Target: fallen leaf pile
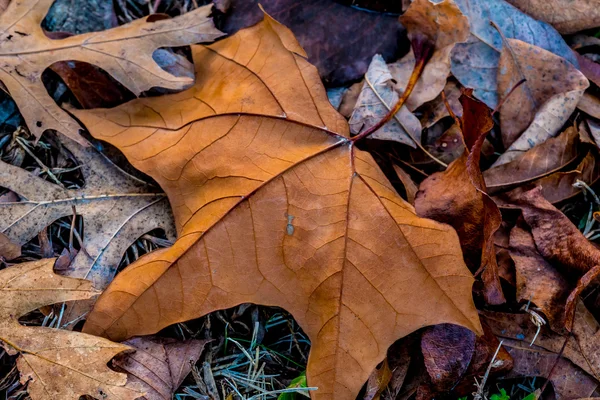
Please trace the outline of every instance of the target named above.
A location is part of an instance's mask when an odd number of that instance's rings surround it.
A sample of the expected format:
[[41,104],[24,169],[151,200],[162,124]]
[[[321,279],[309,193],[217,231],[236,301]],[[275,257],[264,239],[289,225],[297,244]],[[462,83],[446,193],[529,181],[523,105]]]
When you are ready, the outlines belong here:
[[[136,20],[129,2],[114,2],[106,21],[127,23],[104,31],[76,34],[45,31],[42,26],[52,0],[16,0],[0,5],[1,80],[24,117],[16,132],[0,137],[0,344],[16,363],[20,383],[0,380],[0,390],[27,392],[32,399],[145,399],[198,398],[216,400],[309,396],[316,399],[425,400],[433,398],[511,400],[595,398],[600,392],[600,206],[596,182],[600,176],[600,66],[597,5],[591,0],[416,0],[393,3],[399,17],[363,11],[387,9],[387,2],[366,0],[348,5],[324,1],[266,0],[260,9],[256,1],[220,1],[199,8],[186,1],[146,2],[150,13],[170,12],[174,19],[159,14]],[[262,341],[287,325],[291,331],[275,341],[289,344],[290,353],[278,353]],[[52,69],[55,89],[41,79],[45,69]],[[253,305],[272,307],[268,319]],[[272,313],[290,313],[285,324]]]

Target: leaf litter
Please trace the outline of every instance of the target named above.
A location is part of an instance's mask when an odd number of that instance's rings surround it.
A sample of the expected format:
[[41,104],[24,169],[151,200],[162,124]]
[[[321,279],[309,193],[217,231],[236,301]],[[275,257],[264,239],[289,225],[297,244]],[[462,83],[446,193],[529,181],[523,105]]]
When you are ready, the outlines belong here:
[[[181,83],[179,94],[158,90],[115,108],[84,111],[64,106],[97,138],[115,145],[128,158],[117,165],[102,154],[110,148],[94,141],[97,150],[73,129],[56,129],[70,137],[45,133],[25,114],[26,125],[7,116],[8,134],[0,139],[2,153],[0,211],[5,222],[0,273],[14,273],[41,264],[46,272],[24,273],[33,284],[49,285],[47,278],[85,286],[81,297],[50,292],[16,317],[6,317],[3,389],[13,396],[72,398],[72,393],[111,398],[161,398],[354,397],[364,388],[364,399],[462,397],[501,399],[594,397],[598,386],[600,296],[597,289],[600,200],[595,193],[598,168],[595,55],[588,44],[570,49],[551,23],[563,33],[595,27],[558,0],[551,4],[568,12],[548,14],[548,2],[530,1],[512,5],[502,0],[414,1],[388,35],[406,30],[413,47],[403,57],[383,36],[378,48],[367,46],[369,30],[358,32],[356,48],[342,54],[339,49],[350,35],[319,36],[319,24],[347,18],[334,32],[343,32],[355,21],[375,21],[379,16],[339,4],[331,8],[311,2],[289,8],[285,0],[264,3],[276,18],[290,23],[291,31],[266,15],[260,24],[260,11],[253,3],[219,2],[215,25],[239,32],[211,46],[192,45],[191,50],[158,49],[143,65],[161,68]],[[48,384],[38,378],[62,368],[38,362],[37,342],[27,341],[33,328],[43,340],[104,341],[91,333],[121,340],[134,335],[158,333],[108,345],[100,363],[88,365],[103,383],[85,378],[74,368],[70,385],[60,378]],[[80,107],[113,106],[131,98],[132,94],[97,68],[68,61],[55,65],[54,99]],[[103,11],[108,21],[144,25],[134,19],[159,9],[176,15],[194,8],[186,1],[170,0],[141,3],[120,1]],[[428,277],[452,292],[448,304],[428,289],[415,289],[414,268],[425,265]],[[51,273],[52,260],[29,260],[57,256],[55,272],[91,280],[95,286]],[[327,91],[345,119],[330,106],[319,78],[339,86]],[[391,225],[380,218],[378,208],[392,214]],[[305,15],[320,15],[309,24],[297,24]],[[404,105],[395,117],[389,113],[399,99]],[[443,283],[456,271],[462,283]],[[56,353],[77,365],[67,349]],[[108,286],[90,315],[94,297]],[[206,7],[202,11],[208,27],[213,26]],[[403,313],[417,319],[388,320]],[[355,195],[364,185],[372,194]],[[412,299],[407,281],[420,296]],[[348,88],[365,71],[364,81]],[[339,321],[335,330],[323,321]],[[38,25],[47,8],[35,16]],[[248,302],[286,309],[251,306]],[[131,166],[153,177],[138,175]],[[344,157],[354,162],[348,171]]]

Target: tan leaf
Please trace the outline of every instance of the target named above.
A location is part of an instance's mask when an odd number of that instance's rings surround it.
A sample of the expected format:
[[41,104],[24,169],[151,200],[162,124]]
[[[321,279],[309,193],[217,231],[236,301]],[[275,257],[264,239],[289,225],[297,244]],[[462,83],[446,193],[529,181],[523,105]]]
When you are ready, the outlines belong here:
[[[576,99],[574,107],[589,83],[583,74],[574,66],[565,59],[541,48],[516,39],[505,39],[501,54],[497,78],[498,82],[498,91],[501,98],[505,97],[521,79],[527,80],[510,94],[510,99],[503,104],[500,110],[500,118],[503,143],[507,149],[516,141],[532,122],[540,108],[550,100],[556,97],[560,98],[570,95]],[[574,110],[567,108],[563,99],[560,111],[561,126]],[[548,132],[549,137],[555,132]],[[535,141],[536,145],[543,141]]]
[[596,0],[579,0],[574,2],[570,0],[506,0],[510,3],[524,12],[539,20],[549,23],[562,34],[571,34],[583,30],[593,28],[600,26],[600,9]]
[[112,364],[130,375],[126,386],[135,388],[140,386],[146,393],[143,399],[150,400],[171,400],[175,391],[191,371],[192,367],[198,360],[207,341],[192,339],[181,341],[158,337],[140,337],[131,339],[123,343],[137,350],[132,354],[123,354],[114,359]]
[[170,197],[180,237],[173,247],[146,255],[119,274],[102,296],[83,329],[116,339],[151,333],[176,322],[195,318],[213,311],[248,302],[283,307],[291,313],[311,339],[312,346],[307,369],[308,385],[320,388],[312,394],[321,398],[354,399],[365,381],[394,341],[421,327],[446,322],[481,330],[471,296],[472,277],[464,265],[456,233],[449,226],[415,216],[413,208],[399,197],[371,157],[350,142],[347,122],[330,106],[316,70],[301,56],[302,50],[288,29],[266,15],[264,21],[213,45],[192,47],[197,79],[195,87],[174,95],[136,100],[114,109],[75,112],[94,136],[118,146],[135,166],[155,178]]
[[[440,95],[433,100],[425,104],[420,109],[421,114],[422,112],[421,123],[424,128],[429,128],[442,119],[449,116],[448,108]],[[462,115],[462,107],[459,100],[461,93],[460,89],[455,81],[449,80],[443,90],[450,107],[456,116],[461,117]]]
[[579,140],[579,135],[577,131],[574,127],[570,127],[555,138],[551,138],[539,145],[523,153],[512,161],[508,163],[493,167],[483,172],[487,188],[492,192],[507,186],[519,184],[534,180],[561,169],[575,160],[578,154],[577,147]]
[[43,260],[21,264],[0,270],[0,339],[5,349],[11,354],[19,354],[17,365],[21,375],[21,383],[28,383],[27,389],[32,399],[67,399],[71,400],[87,394],[97,398],[114,399],[135,399],[144,393],[137,388],[126,388],[127,375],[110,370],[106,364],[113,356],[130,349],[128,346],[111,342],[105,339],[81,333],[38,327],[26,327],[19,324],[18,318],[29,312],[46,305],[64,301],[88,299],[99,294],[92,286],[89,281],[64,277],[54,274],[52,270],[54,259]]
[[[374,125],[382,119],[399,99],[399,95],[394,89],[393,78],[387,65],[380,55],[376,55],[373,59],[365,76],[364,83],[349,121],[350,129],[353,134],[358,134]],[[419,119],[404,105],[391,121],[368,137],[372,139],[391,140],[417,148],[415,142],[420,142],[422,129]]]
[[[86,251],[79,251],[67,271],[60,272],[70,276],[91,280],[96,288],[104,289],[114,276],[119,263],[127,248],[142,235],[154,229],[163,228],[168,238],[175,238],[172,214],[165,195],[162,191],[124,172],[92,147],[83,147],[68,138],[59,136],[58,140],[79,162],[85,185],[80,189],[67,189],[44,180],[23,169],[0,161],[0,186],[6,187],[19,194],[23,200],[14,202],[0,202],[0,231],[17,244],[23,245],[58,218],[73,215],[73,205],[77,213],[83,217],[84,227],[81,243]],[[66,320],[73,320],[85,309],[67,311]]]
[[577,108],[591,116],[595,118],[600,118],[600,99],[597,97],[587,92],[585,92],[580,99],[577,105]]
[[109,30],[78,35],[58,40],[51,39],[44,34],[41,23],[54,0],[11,1],[5,12],[0,15],[0,41],[2,45],[0,78],[17,104],[31,132],[39,139],[45,130],[54,129],[85,145],[87,143],[78,135],[79,125],[57,105],[47,92],[41,78],[43,71],[55,62],[72,60],[83,61],[99,66],[131,91],[138,94],[153,87],[162,87],[172,89],[181,89],[193,83],[189,78],[178,78],[162,70],[152,59],[153,51],[161,47],[181,46],[204,41],[211,41],[223,34],[215,28],[210,15],[211,6],[205,6],[176,18],[149,23],[142,19]]
[[0,256],[8,260],[10,260],[19,257],[21,254],[21,246],[13,242],[4,234],[0,232]]

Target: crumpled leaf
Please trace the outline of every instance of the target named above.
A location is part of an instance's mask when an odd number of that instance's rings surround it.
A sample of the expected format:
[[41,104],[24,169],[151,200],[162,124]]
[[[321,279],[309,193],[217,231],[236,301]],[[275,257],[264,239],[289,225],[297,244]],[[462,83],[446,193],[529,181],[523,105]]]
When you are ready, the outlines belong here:
[[1,257],[7,260],[11,260],[16,258],[21,255],[21,246],[18,244],[13,242],[4,234],[0,232],[0,257]]
[[532,234],[517,225],[510,232],[510,246],[509,253],[515,264],[517,299],[523,303],[531,302],[541,309],[548,319],[551,328],[556,332],[565,334],[565,306],[571,287],[565,278],[537,252]]
[[[443,89],[450,71],[450,53],[455,43],[465,42],[469,34],[469,27],[468,20],[462,13],[453,0],[445,0],[435,3],[428,0],[415,0],[399,19],[412,37],[416,34],[421,34],[426,36],[435,43],[433,52],[414,88],[413,94],[407,99],[406,106],[411,112],[421,105],[436,98]],[[408,54],[398,61],[389,65],[390,71],[395,81],[395,89],[401,93],[407,85],[416,61],[412,49]]]
[[142,399],[151,400],[171,400],[175,391],[181,384],[198,360],[207,341],[203,340],[190,339],[183,341],[168,338],[156,337],[137,337],[122,343],[135,349],[135,353],[118,355],[112,362],[113,366],[129,374],[127,387],[141,387],[146,393]]
[[84,225],[82,240],[85,251],[78,252],[66,273],[71,276],[91,280],[96,288],[104,289],[114,276],[119,263],[127,248],[142,235],[154,229],[162,228],[170,239],[175,237],[172,215],[165,194],[160,190],[124,172],[92,147],[83,147],[65,137],[58,136],[58,140],[78,161],[86,184],[80,189],[66,189],[36,176],[23,169],[0,161],[0,185],[20,194],[22,202],[0,202],[0,231],[16,243],[22,245],[26,243],[58,218],[73,215],[72,206],[83,217]]
[[[498,92],[502,98],[510,96],[508,100],[504,102],[500,109],[500,121],[503,145],[508,149],[529,126],[542,106],[553,98],[560,98],[564,109],[555,129],[559,129],[574,111],[574,107],[566,107],[565,98],[574,98],[577,103],[583,94],[584,90],[589,86],[589,82],[579,70],[565,59],[541,48],[516,39],[507,39],[503,45],[499,62],[498,77]],[[546,133],[546,138],[555,134],[554,128]],[[526,81],[511,92],[521,79]],[[544,140],[538,140],[534,142],[540,144]]]
[[596,0],[579,0],[575,2],[568,0],[506,0],[510,3],[535,19],[549,23],[558,31],[563,34],[571,34],[583,30],[598,27],[600,26],[600,9]]
[[507,376],[508,378],[515,377],[535,377],[537,376],[545,378],[550,375],[549,379],[552,384],[557,400],[567,400],[591,396],[599,386],[596,380],[588,375],[569,361],[563,358],[557,359],[557,354],[546,350],[535,345],[531,346],[528,343],[507,339],[502,343],[513,359],[513,369]]
[[582,189],[572,186],[576,181],[580,180],[590,185],[600,177],[600,164],[592,152],[589,152],[574,170],[565,172],[557,172],[534,181],[528,184],[516,188],[504,194],[495,195],[492,199],[501,207],[510,207],[513,198],[517,198],[523,193],[535,187],[539,187],[544,198],[553,204],[561,202],[570,198],[580,193]]
[[412,179],[410,175],[400,167],[394,164],[393,166],[397,176],[404,186],[406,193],[406,197],[408,202],[412,205],[414,205],[415,197],[418,191],[418,187]]
[[501,304],[505,301],[499,280],[493,240],[493,235],[502,222],[500,211],[491,198],[487,195],[484,181],[479,168],[480,153],[484,138],[493,126],[491,111],[482,103],[463,95],[461,101],[463,107],[462,128],[466,147],[472,151],[465,150],[460,158],[451,163],[445,171],[433,174],[422,182],[415,200],[415,208],[418,215],[449,224],[455,228],[459,236],[466,264],[473,271],[483,271],[482,278],[484,282],[484,297],[489,304]]
[[110,30],[73,36],[59,40],[52,40],[45,35],[40,24],[54,0],[11,1],[5,12],[0,15],[0,25],[2,48],[0,78],[19,107],[30,131],[38,138],[48,129],[54,129],[85,145],[86,141],[78,134],[79,124],[57,105],[47,92],[41,78],[43,71],[55,62],[71,60],[84,61],[100,66],[122,84],[136,94],[154,87],[181,89],[193,83],[189,78],[178,78],[162,70],[152,59],[152,52],[160,47],[179,46],[204,41],[211,41],[223,34],[214,27],[212,19],[208,17],[212,7],[205,6],[179,17],[148,23],[144,18]]
[[320,388],[313,396],[354,400],[372,370],[386,355],[387,348],[397,339],[421,327],[446,321],[481,331],[471,293],[473,279],[464,264],[455,232],[448,226],[415,216],[413,208],[399,197],[370,156],[354,147],[346,121],[330,105],[316,70],[301,55],[303,51],[289,30],[266,15],[264,21],[211,46],[192,46],[196,75],[196,87],[174,95],[136,100],[114,109],[74,112],[95,137],[119,147],[134,166],[154,177],[170,197],[180,237],[173,247],[146,255],[120,273],[106,290],[87,319],[84,330],[117,339],[151,333],[176,322],[195,318],[213,311],[248,302],[283,307],[291,313],[312,342],[307,369],[307,385]]
[[106,339],[76,332],[38,327],[27,327],[19,324],[18,318],[43,306],[64,301],[88,299],[98,294],[89,281],[78,279],[62,277],[53,273],[54,258],[20,264],[0,270],[0,339],[5,350],[10,354],[19,354],[17,365],[21,375],[20,380],[24,384],[28,381],[27,389],[32,400],[43,399],[71,400],[87,394],[98,398],[113,399],[135,399],[144,393],[140,388],[126,387],[127,375],[110,370],[106,365],[109,360],[118,354],[131,349],[125,345],[111,342]]
[[[364,83],[349,121],[350,129],[353,134],[358,134],[379,122],[390,110],[399,99],[399,95],[394,89],[393,78],[383,58],[379,55],[375,55],[365,76]],[[422,129],[419,119],[404,105],[395,115],[393,119],[368,137],[372,139],[391,140],[416,148],[415,140],[420,142]]]
[[[482,323],[489,327],[500,339],[509,339],[521,341],[528,346],[535,339],[534,345],[554,353],[559,353],[564,345],[566,337],[550,330],[547,325],[542,326],[538,335],[537,326],[532,323],[528,313],[517,314],[485,311],[480,312]],[[593,317],[581,303],[577,308],[578,312],[573,331],[575,337],[568,340],[561,357],[569,360],[590,375],[597,378],[598,364],[591,357],[595,352],[589,344],[595,341],[593,331],[597,329],[598,324],[589,319]]]
[[483,172],[483,174],[487,187],[490,192],[509,186],[528,182],[542,177],[563,168],[575,160],[578,156],[579,132],[573,127],[569,127],[565,131],[555,138],[551,138],[539,145],[523,153],[512,161],[508,163],[493,167]]
[[502,39],[497,30],[491,25],[490,20],[495,23],[507,38],[518,39],[551,52],[578,66],[575,55],[556,30],[549,25],[531,18],[503,0],[455,0],[459,7],[468,18],[472,35],[466,43],[457,44],[452,52],[451,61],[451,72],[465,87],[474,88],[474,96],[484,102],[492,109],[496,107],[501,96],[497,88],[498,67],[502,48]]
[[513,197],[514,204],[520,208],[527,223],[530,227],[538,250],[546,259],[556,265],[560,265],[577,274],[582,275],[595,265],[600,265],[600,249],[590,242],[564,214],[544,198],[539,187]]
[[421,341],[421,350],[423,354],[424,362],[435,391],[447,391],[451,390],[467,370],[474,355],[476,336],[473,332],[462,327],[450,324],[441,324],[426,329],[423,333]]
[[[236,33],[239,29],[252,26],[262,20],[262,13],[259,8],[259,3],[273,17],[291,29],[301,45],[306,51],[310,62],[317,67],[321,77],[327,86],[340,86],[363,77],[374,55],[381,54],[385,60],[391,61],[397,59],[399,55],[403,54],[399,37],[403,37],[404,29],[395,16],[378,13],[367,12],[339,4],[335,1],[309,0],[298,1],[292,0],[231,0],[231,5],[221,29],[229,34]],[[351,38],[352,45],[348,46],[348,39]]]

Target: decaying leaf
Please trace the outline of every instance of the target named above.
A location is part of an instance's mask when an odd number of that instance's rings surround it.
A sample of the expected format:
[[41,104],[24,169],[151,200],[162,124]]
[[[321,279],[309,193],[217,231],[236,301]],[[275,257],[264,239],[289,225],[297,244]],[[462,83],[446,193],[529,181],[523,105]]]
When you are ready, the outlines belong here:
[[549,139],[543,143],[523,153],[512,161],[508,163],[493,167],[483,172],[487,188],[491,192],[498,189],[509,186],[528,182],[537,179],[561,169],[575,160],[578,155],[579,134],[574,127],[570,127],[557,137]]
[[509,253],[515,264],[516,278],[517,299],[523,303],[532,303],[541,309],[548,319],[551,327],[555,332],[565,333],[565,306],[571,287],[565,278],[537,252],[532,234],[516,225],[510,232],[510,248]]
[[[498,77],[498,92],[502,99],[510,94],[510,100],[504,102],[500,110],[500,118],[502,137],[505,148],[509,148],[526,129],[542,106],[554,97],[560,98],[561,106],[560,120],[555,129],[560,128],[573,112],[585,89],[589,86],[589,82],[581,72],[572,64],[565,59],[541,48],[516,39],[508,39],[504,41],[499,62]],[[510,93],[522,78],[526,81]],[[556,132],[550,131],[545,135],[553,136]],[[575,99],[567,104],[566,98]]]
[[62,277],[53,273],[54,259],[44,259],[39,261],[24,263],[0,270],[0,341],[9,354],[20,354],[17,363],[23,385],[28,382],[27,390],[33,400],[42,399],[72,400],[87,394],[97,398],[114,399],[134,399],[145,393],[138,388],[126,387],[127,376],[108,369],[106,364],[114,356],[132,348],[125,345],[111,342],[103,338],[75,332],[39,327],[27,327],[19,324],[18,318],[45,305],[72,300],[90,299],[98,294],[89,281],[78,279]]
[[130,339],[122,344],[132,347],[136,353],[119,355],[112,361],[112,365],[129,374],[127,387],[142,388],[146,393],[142,399],[149,400],[172,400],[174,392],[181,384],[198,360],[207,341],[192,339],[181,341],[157,337],[140,337]]
[[19,244],[15,243],[8,238],[4,233],[0,233],[0,257],[1,257],[7,260],[11,260],[16,258],[21,255],[21,247]]
[[461,157],[450,164],[445,171],[433,174],[422,182],[414,203],[418,215],[434,219],[449,224],[455,228],[459,236],[463,250],[465,261],[472,271],[483,271],[482,278],[484,282],[484,296],[489,304],[500,304],[505,301],[499,281],[493,241],[493,235],[500,225],[502,220],[499,209],[487,194],[479,166],[481,147],[486,134],[493,128],[493,122],[490,110],[482,103],[463,95],[461,101],[463,109],[462,125],[466,148],[471,152],[465,150]]
[[595,182],[600,176],[600,166],[592,152],[589,152],[574,170],[565,172],[557,172],[542,178],[536,180],[530,183],[516,188],[507,193],[494,196],[495,202],[502,207],[510,207],[511,199],[517,198],[523,193],[535,187],[540,188],[543,197],[553,204],[566,200],[580,193],[582,189],[572,186],[578,179],[588,184]]
[[491,25],[490,21],[494,22],[506,37],[523,41],[551,52],[565,59],[577,67],[578,65],[575,55],[562,38],[550,25],[531,18],[503,0],[455,0],[459,7],[468,18],[472,35],[466,43],[457,44],[452,52],[451,65],[452,74],[465,86],[469,88],[474,88],[474,96],[483,101],[492,109],[496,107],[502,95],[497,89],[498,66],[502,47],[502,39],[497,30]]
[[448,391],[452,389],[467,370],[474,355],[476,336],[473,332],[462,327],[450,324],[441,324],[436,326],[428,328],[423,333],[421,341],[421,350],[423,354],[424,362],[435,391]]
[[142,235],[154,229],[162,228],[170,239],[175,237],[175,231],[166,197],[160,190],[124,172],[92,147],[83,147],[67,138],[56,137],[60,142],[78,161],[86,184],[80,189],[67,189],[44,180],[23,169],[0,161],[0,185],[21,195],[21,202],[0,202],[0,231],[16,243],[23,245],[57,219],[66,216],[73,216],[73,205],[77,213],[83,217],[84,225],[82,244],[85,250],[78,252],[69,268],[68,275],[91,280],[96,288],[104,289],[114,276],[120,261],[127,248]]
[[590,242],[565,215],[544,198],[539,187],[514,197],[513,201],[522,211],[524,219],[531,228],[537,249],[548,261],[566,268],[575,273],[575,276],[580,276],[587,272],[592,266],[600,265],[600,249]]
[[600,26],[600,9],[594,0],[580,0],[575,2],[568,0],[506,0],[510,3],[524,12],[536,19],[549,23],[562,34],[571,34],[583,30],[593,28]]
[[557,400],[565,400],[591,396],[598,387],[598,382],[566,359],[562,358],[557,359],[557,354],[546,350],[535,345],[531,346],[528,343],[506,339],[503,344],[513,359],[513,369],[506,377],[530,377],[537,376],[545,378],[548,377],[554,389]]
[[421,327],[441,323],[453,323],[480,332],[480,326],[470,293],[473,279],[464,264],[456,234],[449,226],[415,216],[414,209],[400,198],[369,155],[357,149],[349,138],[347,122],[330,106],[316,70],[302,56],[304,52],[289,30],[268,16],[262,22],[213,45],[191,47],[196,68],[196,86],[181,93],[155,98],[139,99],[113,109],[75,112],[94,136],[120,148],[134,166],[154,177],[170,197],[180,237],[173,247],[148,254],[119,274],[99,299],[83,330],[117,339],[156,332],[166,326],[248,301],[288,309],[312,341],[307,370],[308,385],[318,387],[318,398],[354,399],[372,370],[386,355],[387,348],[397,339]]
[[[393,78],[383,58],[379,55],[375,55],[365,76],[364,83],[349,121],[350,129],[353,134],[358,134],[379,122],[390,110],[399,99],[399,95],[394,89]],[[404,105],[392,120],[369,136],[371,139],[392,140],[416,148],[415,142],[420,142],[422,129],[419,119]]]
[[176,18],[157,21],[150,23],[145,20],[137,20],[126,25],[104,31],[73,36],[58,40],[51,39],[44,34],[41,23],[54,0],[11,1],[5,12],[0,15],[0,41],[2,45],[0,78],[19,107],[30,131],[38,138],[48,129],[54,129],[85,145],[85,141],[79,135],[79,124],[57,105],[47,92],[41,78],[43,71],[55,62],[73,60],[86,62],[100,66],[122,84],[136,94],[154,87],[181,89],[191,84],[193,80],[173,76],[160,68],[152,59],[152,52],[160,47],[180,46],[192,43],[211,41],[223,34],[215,28],[210,15],[211,6],[206,6]]

